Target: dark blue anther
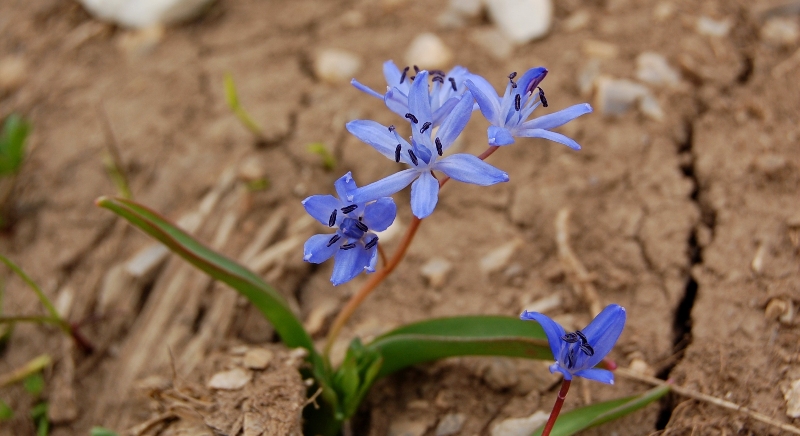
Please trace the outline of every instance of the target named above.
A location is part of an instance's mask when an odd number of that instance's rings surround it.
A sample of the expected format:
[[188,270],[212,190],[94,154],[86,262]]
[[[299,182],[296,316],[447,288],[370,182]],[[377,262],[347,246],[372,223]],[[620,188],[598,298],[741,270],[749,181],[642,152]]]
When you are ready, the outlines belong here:
[[568,343],[575,343],[579,341],[580,340],[579,336],[575,333],[566,333],[565,335],[561,337],[561,339]]
[[360,220],[356,222],[355,225],[358,229],[364,232],[368,231],[368,227]]
[[341,211],[346,214],[348,214],[352,212],[358,208],[358,205],[354,204],[352,204],[345,207],[341,208]]
[[397,128],[393,125],[392,125],[388,126],[389,133],[390,132],[394,132],[396,129]]
[[395,160],[398,164],[400,162],[401,152],[401,144],[397,144],[395,151]]
[[376,236],[368,242],[365,246],[365,249],[369,250],[370,249],[374,247],[378,242],[378,237]]
[[417,65],[413,65],[413,68],[417,74],[418,72],[419,74],[420,70]]
[[456,82],[454,78],[451,77],[447,79],[450,81],[453,91],[457,91],[457,89]]
[[410,67],[406,66],[403,71],[400,79],[400,83],[401,85],[404,81],[406,77],[407,71],[408,73],[409,68]]
[[517,73],[515,72],[513,72],[508,75],[508,77],[511,81],[512,80],[516,77]]
[[579,330],[578,329],[575,333],[580,339],[583,344],[588,344],[588,340],[584,334]]
[[421,128],[420,131],[420,133],[424,133],[432,124],[431,122],[425,122]]
[[354,243],[348,243],[350,244],[345,244],[340,247],[340,249],[344,250],[348,250],[352,249],[356,247],[356,244]]
[[441,141],[437,136],[435,139],[435,145],[439,156],[442,156],[443,152],[443,147]]
[[568,369],[573,369],[575,364],[575,349],[571,347],[569,348],[567,355],[567,365]]
[[432,79],[433,82],[438,82],[442,84],[444,83],[444,79],[442,76],[434,75]]
[[329,227],[333,227],[335,224],[337,215],[337,211],[335,208],[334,210],[331,214],[329,220],[329,224],[328,222]]
[[541,87],[538,87],[539,97],[543,107],[548,107],[548,103],[543,90]]
[[517,94],[515,97],[515,107],[516,111],[520,111],[521,105],[521,98],[520,94]]
[[589,356],[593,356],[594,355],[594,351],[592,347],[587,343],[585,343],[580,345],[580,349],[587,355]]
[[412,114],[411,113],[407,113],[406,115],[405,113],[405,118],[406,118],[412,121],[412,123],[416,124],[418,123],[418,119]]
[[327,248],[331,246],[338,241],[341,237],[337,234],[331,238],[327,244]]
[[410,158],[411,159],[413,164],[416,166],[418,165],[418,159],[417,157],[411,149],[408,149],[408,153]]

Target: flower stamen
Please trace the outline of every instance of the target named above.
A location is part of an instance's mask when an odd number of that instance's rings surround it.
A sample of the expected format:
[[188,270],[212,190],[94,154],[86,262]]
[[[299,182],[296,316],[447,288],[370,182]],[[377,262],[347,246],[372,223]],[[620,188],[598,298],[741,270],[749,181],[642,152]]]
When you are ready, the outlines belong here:
[[420,133],[424,133],[432,124],[431,122],[425,122],[421,128],[420,131]]
[[453,91],[457,91],[457,87],[455,79],[452,77],[451,77],[447,79],[451,84]]
[[368,227],[360,220],[356,222],[355,221],[355,226],[360,230],[363,232],[364,232],[368,231]]
[[543,90],[541,87],[537,87],[538,89],[539,97],[543,107],[548,107],[548,103]]
[[408,148],[408,153],[410,158],[415,166],[419,165],[418,164],[418,159],[416,155],[414,154],[413,150],[409,149]]
[[443,155],[443,147],[441,141],[439,137],[436,137],[435,140],[435,144],[438,155],[441,156]]
[[397,144],[395,151],[395,160],[398,164],[400,162],[401,152],[401,148],[402,150],[401,144]]
[[341,211],[346,214],[348,214],[352,212],[358,208],[358,205],[354,204],[352,204],[345,207],[341,208]]
[[339,240],[342,237],[337,234],[335,234],[329,241],[327,244],[327,248],[331,246]]
[[341,246],[340,249],[344,250],[348,250],[352,249],[356,247],[356,244],[354,243],[349,243]]
[[406,115],[405,113],[405,118],[409,119],[412,123],[416,124],[418,123],[418,119],[413,114],[409,113],[407,113]]
[[368,242],[365,246],[365,249],[369,250],[370,249],[374,247],[378,242],[378,237],[376,236]]
[[404,81],[406,77],[407,72],[409,71],[409,67],[407,66],[406,66],[403,71],[401,75],[400,82],[401,85]]
[[338,210],[334,209],[330,216],[328,224],[329,227],[333,227],[335,224],[337,215],[337,211]]

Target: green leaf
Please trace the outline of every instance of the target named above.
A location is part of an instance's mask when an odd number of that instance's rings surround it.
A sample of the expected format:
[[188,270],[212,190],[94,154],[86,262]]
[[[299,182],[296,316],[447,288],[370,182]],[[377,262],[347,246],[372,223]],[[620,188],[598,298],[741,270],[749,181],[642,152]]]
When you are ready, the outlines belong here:
[[102,427],[96,426],[91,428],[90,432],[90,436],[119,436],[116,432],[109,429],[104,428]]
[[30,123],[26,121],[16,114],[12,114],[7,117],[3,126],[3,130],[0,134],[0,176],[12,174],[17,172],[25,156],[25,145],[27,137],[31,129]]
[[30,416],[34,421],[36,425],[37,429],[36,436],[47,436],[49,432],[49,423],[47,415],[48,409],[48,404],[45,402],[41,402],[34,406],[30,411]]
[[336,166],[336,160],[332,153],[328,149],[324,144],[320,142],[315,142],[317,143],[312,143],[307,146],[308,151],[319,156],[322,160],[322,164],[324,169],[328,171],[332,171]]
[[544,331],[537,323],[520,320],[514,317],[494,316],[464,316],[460,317],[434,319],[404,326],[378,337],[365,348],[379,352],[385,361],[377,376],[379,378],[411,365],[453,356],[486,355],[516,357],[535,359],[553,359]]
[[223,83],[226,101],[230,109],[235,112],[239,107],[238,93],[231,73],[229,72],[224,73]]
[[0,422],[13,418],[14,414],[13,409],[10,408],[4,401],[0,400]]
[[373,383],[383,362],[382,356],[374,350],[365,348],[359,339],[355,338],[350,344],[344,360],[333,376],[334,387],[339,394],[340,402],[340,408],[335,415],[341,420],[347,420],[356,413],[363,398]]
[[38,396],[44,390],[45,384],[44,378],[40,372],[38,372],[26,377],[23,381],[23,386],[26,391],[27,392],[34,396]]
[[[561,414],[557,420],[551,432],[551,436],[569,436],[583,430],[603,424],[634,412],[661,398],[668,393],[671,388],[667,385],[662,385],[638,395],[623,398],[589,405]],[[535,432],[532,436],[542,436],[543,427]]]

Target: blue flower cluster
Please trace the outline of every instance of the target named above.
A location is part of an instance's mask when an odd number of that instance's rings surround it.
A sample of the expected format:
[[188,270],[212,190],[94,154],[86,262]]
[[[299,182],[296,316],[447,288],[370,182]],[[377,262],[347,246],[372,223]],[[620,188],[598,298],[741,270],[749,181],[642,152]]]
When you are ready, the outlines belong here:
[[478,109],[491,124],[487,131],[488,145],[494,147],[512,144],[517,137],[539,137],[561,143],[576,150],[581,148],[574,140],[551,130],[593,110],[589,104],[579,104],[545,116],[527,120],[538,106],[549,106],[540,85],[548,72],[544,67],[532,68],[515,81],[516,73],[509,75],[504,95],[500,97],[486,79],[458,66],[447,72],[406,67],[401,71],[391,60],[383,65],[388,90],[382,94],[352,79],[353,86],[371,96],[382,99],[390,110],[399,115],[411,131],[411,137],[403,137],[394,125],[386,126],[372,120],[357,120],[347,123],[346,127],[349,132],[391,160],[405,164],[408,168],[365,186],[358,188],[349,173],[336,181],[335,187],[339,197],[316,195],[302,201],[308,213],[324,225],[337,229],[334,234],[312,236],[304,246],[304,260],[318,264],[334,256],[335,264],[331,280],[334,285],[345,283],[364,271],[373,272],[376,264],[378,238],[375,233],[386,229],[396,218],[396,206],[390,196],[411,185],[411,211],[417,218],[422,219],[432,214],[437,204],[440,184],[434,172],[462,182],[485,186],[509,181],[508,174],[473,155],[463,153],[445,154],[465,128],[474,110]]

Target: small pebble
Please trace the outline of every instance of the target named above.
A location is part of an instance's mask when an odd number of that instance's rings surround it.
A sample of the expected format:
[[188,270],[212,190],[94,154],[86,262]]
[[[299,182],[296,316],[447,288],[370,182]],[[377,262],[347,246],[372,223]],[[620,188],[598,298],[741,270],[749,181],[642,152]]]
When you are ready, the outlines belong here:
[[493,28],[479,28],[471,31],[469,38],[471,42],[480,47],[495,59],[502,60],[509,58],[513,52],[514,46],[511,40],[503,33]]
[[591,16],[589,12],[585,10],[581,10],[574,13],[565,19],[562,24],[563,29],[568,32],[574,32],[580,30],[584,28],[589,24]]
[[523,44],[547,35],[551,27],[553,16],[553,5],[552,0],[486,0],[489,15],[494,23],[516,44]]
[[242,181],[249,182],[259,180],[264,178],[266,174],[266,170],[258,157],[252,156],[243,160],[238,169],[238,176]]
[[596,87],[595,104],[603,114],[614,116],[622,115],[635,105],[638,105],[640,110],[647,116],[654,119],[659,120],[663,118],[663,113],[657,101],[652,95],[647,87],[626,79],[614,79],[606,77],[597,78]]
[[664,1],[657,4],[653,10],[653,17],[658,21],[664,21],[672,17],[675,11],[675,7],[673,3],[666,1]]
[[482,0],[450,0],[448,3],[448,10],[455,12],[466,17],[474,18],[479,16],[481,12],[482,8]]
[[583,41],[582,48],[583,53],[590,57],[605,60],[615,59],[619,54],[619,47],[614,44],[596,40],[588,39]]
[[24,59],[18,56],[11,56],[0,59],[0,96],[5,92],[9,92],[18,89],[24,82],[27,75],[27,65]]
[[144,28],[160,24],[170,24],[191,19],[205,11],[212,0],[151,0],[147,1],[137,0],[117,0],[113,1],[101,0],[78,0],[92,15],[99,19],[134,28]]
[[340,16],[340,21],[343,26],[350,28],[358,28],[363,27],[366,23],[366,18],[363,12],[359,10],[351,10],[344,13]]
[[152,53],[163,39],[165,34],[165,30],[163,26],[157,25],[141,29],[122,34],[117,41],[117,47],[130,58],[135,58],[144,57]]
[[501,390],[513,387],[519,382],[519,377],[514,362],[507,358],[493,357],[490,360],[483,373],[483,378],[490,387],[496,390]]
[[791,387],[785,392],[784,397],[787,403],[787,409],[786,414],[791,418],[800,418],[800,379],[796,379],[791,383]]
[[788,161],[784,156],[773,153],[760,154],[754,161],[754,168],[766,176],[774,176],[788,166]]
[[794,314],[794,306],[792,301],[779,298],[775,298],[770,300],[765,309],[765,317],[770,320],[777,320],[784,324],[791,324]]
[[760,30],[760,38],[764,41],[775,46],[791,46],[797,43],[800,38],[800,28],[796,19],[784,17],[778,17],[767,20]]
[[577,85],[581,96],[586,97],[590,96],[595,85],[595,82],[600,74],[600,60],[596,59],[590,59],[584,67],[580,71],[577,76]]
[[631,361],[629,368],[631,371],[641,375],[652,377],[655,375],[655,370],[642,359],[636,358]]
[[715,20],[706,16],[701,16],[696,23],[696,30],[699,34],[714,37],[726,37],[731,30],[733,23],[731,19]]
[[522,240],[516,239],[493,250],[484,256],[480,261],[480,268],[483,273],[487,275],[505,269],[518,248],[522,245]]
[[665,85],[674,86],[680,84],[680,75],[677,70],[673,69],[668,63],[665,57],[660,54],[651,52],[643,52],[636,58],[636,78],[643,82],[655,85]]
[[549,417],[549,412],[538,411],[528,417],[522,418],[509,418],[493,426],[491,432],[491,436],[528,436],[534,432],[539,427],[546,423]]
[[562,299],[560,295],[556,293],[554,293],[546,297],[541,298],[525,306],[524,310],[531,312],[535,312],[544,313],[560,308],[562,305]]
[[268,366],[274,355],[272,351],[261,348],[255,348],[248,351],[244,356],[243,362],[246,367],[252,369],[263,370]]
[[427,431],[428,427],[426,423],[419,421],[412,421],[403,419],[391,423],[389,427],[388,434],[390,436],[422,436]]
[[435,432],[436,436],[447,436],[459,433],[466,420],[466,415],[459,413],[452,413],[446,415],[440,420]]
[[416,65],[423,69],[444,69],[449,66],[453,58],[453,53],[438,36],[432,33],[421,33],[411,43],[406,53],[406,62],[410,65]]
[[237,390],[242,388],[251,380],[252,374],[248,371],[238,368],[227,371],[225,371],[214,374],[208,383],[208,387],[212,389],[229,390]]
[[446,259],[439,257],[434,257],[425,263],[420,269],[420,273],[428,282],[431,287],[438,289],[444,285],[448,275],[452,269],[452,264]]
[[321,80],[330,84],[345,83],[354,77],[361,67],[361,59],[357,55],[347,51],[339,49],[326,49],[319,52],[314,60],[314,72],[316,77]]

